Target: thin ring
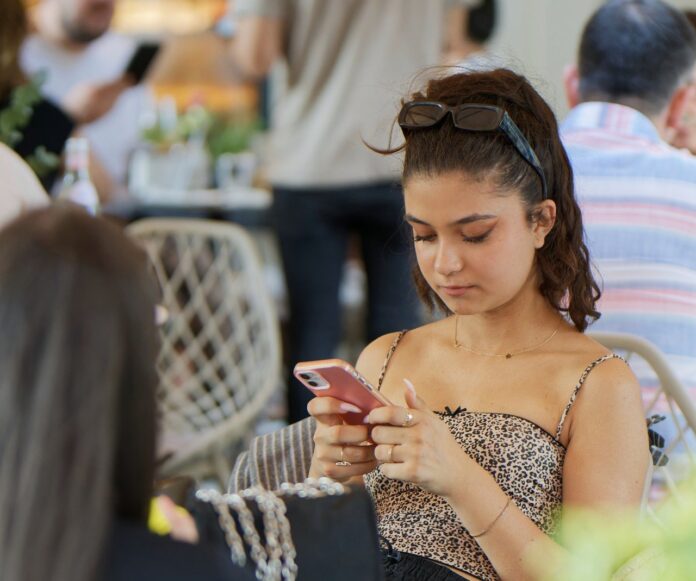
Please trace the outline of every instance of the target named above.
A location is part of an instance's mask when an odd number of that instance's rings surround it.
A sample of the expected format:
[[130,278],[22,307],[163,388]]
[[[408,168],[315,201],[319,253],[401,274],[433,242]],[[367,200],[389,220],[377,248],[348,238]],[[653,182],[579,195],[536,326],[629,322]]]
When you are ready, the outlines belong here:
[[393,463],[393,453],[395,446],[396,445],[391,445],[388,452],[387,463]]
[[411,426],[412,423],[414,418],[413,414],[411,412],[407,412],[404,422],[402,423],[402,427],[407,427]]
[[335,463],[336,466],[345,467],[353,466],[352,465],[352,463],[344,459],[344,446],[341,446],[340,450],[341,452],[340,460]]

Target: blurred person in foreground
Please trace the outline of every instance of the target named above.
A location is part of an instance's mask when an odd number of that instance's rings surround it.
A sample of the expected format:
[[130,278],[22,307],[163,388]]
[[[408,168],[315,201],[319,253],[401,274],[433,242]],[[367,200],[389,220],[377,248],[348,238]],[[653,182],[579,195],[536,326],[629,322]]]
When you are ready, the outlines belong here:
[[[77,87],[86,83],[121,85],[128,82],[123,78],[128,61],[136,49],[136,40],[109,31],[117,0],[41,0],[31,14],[32,33],[25,42],[21,52],[21,67],[28,75],[43,71],[48,74],[43,90],[48,97],[60,101]],[[105,170],[101,183],[95,179],[102,198],[117,197],[125,192],[129,158],[140,140],[140,119],[143,112],[151,106],[151,97],[145,85],[137,85],[121,91],[110,111],[97,120],[84,126],[82,132],[89,140],[95,157]]]
[[31,168],[12,150],[3,144],[0,144],[0,176],[2,176],[2,188],[0,192],[0,228],[23,212],[49,204],[49,198]]
[[[55,207],[28,213],[0,231],[0,479],[0,580],[51,581],[249,580],[244,572],[232,569],[228,559],[202,545],[194,545],[151,534],[146,526],[153,489],[155,469],[157,331],[155,325],[156,286],[149,273],[145,255],[114,224],[69,207]],[[196,537],[193,521],[184,519],[176,535],[194,541]]]
[[[402,201],[397,164],[370,151],[363,143],[384,144],[394,114],[393,105],[407,84],[423,68],[441,63],[446,18],[450,5],[472,4],[472,0],[383,0],[376,2],[357,0],[237,0],[236,5],[237,30],[232,49],[234,60],[251,77],[262,78],[281,60],[287,67],[287,82],[273,106],[269,174],[274,196],[273,219],[281,250],[290,307],[289,362],[291,367],[299,361],[333,357],[341,339],[341,313],[339,290],[350,234],[357,235],[367,278],[367,341],[392,331],[416,326],[421,320],[417,298],[409,277],[411,265],[402,218]],[[288,387],[289,421],[304,418],[311,393],[290,376]]]
[[[10,146],[31,165],[46,190],[50,191],[58,174],[59,160],[67,140],[82,125],[95,121],[108,112],[127,85],[124,79],[106,83],[83,83],[73,88],[59,99],[47,97],[43,92],[44,87],[38,80],[30,78],[21,70],[19,59],[20,49],[27,36],[28,26],[27,16],[23,0],[3,0],[3,16],[0,20],[0,116],[2,120],[0,127],[0,140]],[[99,179],[103,172],[95,161],[92,165],[92,173]]]
[[576,177],[578,197],[584,216],[590,250],[603,282],[602,317],[592,329],[636,334],[652,342],[667,355],[677,375],[691,388],[696,388],[696,157],[668,144],[683,122],[685,108],[696,90],[693,82],[696,64],[696,33],[683,14],[660,0],[611,0],[597,10],[584,28],[578,54],[578,65],[566,70],[566,91],[572,109],[560,128]]

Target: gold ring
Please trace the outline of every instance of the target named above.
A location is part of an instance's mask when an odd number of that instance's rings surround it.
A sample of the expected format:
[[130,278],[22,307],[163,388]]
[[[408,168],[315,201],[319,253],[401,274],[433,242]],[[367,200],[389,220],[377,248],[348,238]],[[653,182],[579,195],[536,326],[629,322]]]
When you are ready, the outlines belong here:
[[388,454],[387,462],[389,463],[393,463],[393,451],[395,447],[395,445],[391,445],[389,449]]
[[414,417],[412,413],[408,412],[407,413],[404,422],[402,423],[402,427],[408,427],[412,424]]
[[341,446],[341,451],[340,460],[335,463],[336,466],[345,467],[353,466],[352,465],[352,463],[344,459],[344,446]]

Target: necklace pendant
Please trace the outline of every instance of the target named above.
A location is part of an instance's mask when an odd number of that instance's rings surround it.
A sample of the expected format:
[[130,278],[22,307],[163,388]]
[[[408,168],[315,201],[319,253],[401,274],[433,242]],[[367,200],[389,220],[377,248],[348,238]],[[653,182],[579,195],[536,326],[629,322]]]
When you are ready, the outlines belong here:
[[512,358],[512,354],[511,353],[507,353],[505,356],[506,359],[510,359]]

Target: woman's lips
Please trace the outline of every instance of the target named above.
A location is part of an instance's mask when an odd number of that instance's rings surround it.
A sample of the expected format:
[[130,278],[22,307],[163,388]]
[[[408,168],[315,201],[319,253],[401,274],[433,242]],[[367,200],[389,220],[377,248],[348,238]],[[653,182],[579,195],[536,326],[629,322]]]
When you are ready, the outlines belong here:
[[462,296],[471,292],[475,287],[475,285],[450,285],[446,286],[439,286],[442,293],[452,297]]

